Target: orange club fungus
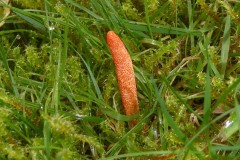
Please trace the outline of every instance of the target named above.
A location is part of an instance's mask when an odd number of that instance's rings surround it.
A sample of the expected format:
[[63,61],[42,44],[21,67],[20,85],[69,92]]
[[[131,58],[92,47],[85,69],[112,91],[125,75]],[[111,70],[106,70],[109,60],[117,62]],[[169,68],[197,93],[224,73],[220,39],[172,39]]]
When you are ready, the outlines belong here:
[[[111,31],[110,30],[107,34],[107,43],[111,53],[114,63],[116,71],[117,78],[120,92],[123,106],[124,106],[124,109],[127,116],[131,116],[139,112],[139,108],[137,96],[137,91],[135,77],[131,58],[124,44],[115,32]],[[135,125],[137,122],[137,120],[132,120],[130,124]]]

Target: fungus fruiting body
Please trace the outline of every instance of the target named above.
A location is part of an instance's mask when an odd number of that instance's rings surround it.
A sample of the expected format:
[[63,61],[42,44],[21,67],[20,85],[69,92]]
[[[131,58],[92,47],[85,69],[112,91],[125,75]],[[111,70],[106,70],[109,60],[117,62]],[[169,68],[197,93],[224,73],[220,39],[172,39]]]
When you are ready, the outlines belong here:
[[[112,55],[116,71],[119,88],[122,100],[126,115],[131,116],[139,112],[139,109],[137,95],[137,91],[135,77],[131,58],[125,46],[121,40],[115,32],[111,31],[110,30],[107,34],[107,43]],[[138,121],[132,119],[131,123],[134,124]]]

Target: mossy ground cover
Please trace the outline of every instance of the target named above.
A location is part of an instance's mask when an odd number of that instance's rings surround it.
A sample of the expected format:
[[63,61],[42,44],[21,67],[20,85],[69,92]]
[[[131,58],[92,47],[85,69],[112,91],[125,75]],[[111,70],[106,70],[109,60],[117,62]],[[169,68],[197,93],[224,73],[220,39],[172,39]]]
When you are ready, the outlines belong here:
[[[240,3],[236,0],[229,1],[217,0],[88,0],[14,0],[10,2],[6,1],[0,3],[0,18],[1,22],[0,37],[0,159],[134,159],[239,159],[240,142],[239,137],[240,115],[239,102],[240,42],[239,38],[240,20]],[[122,39],[132,57],[137,84],[140,113],[133,117],[125,116],[118,88],[114,65],[105,39],[106,33],[110,30],[114,30]],[[128,122],[135,118],[139,121],[133,128],[129,127]]]

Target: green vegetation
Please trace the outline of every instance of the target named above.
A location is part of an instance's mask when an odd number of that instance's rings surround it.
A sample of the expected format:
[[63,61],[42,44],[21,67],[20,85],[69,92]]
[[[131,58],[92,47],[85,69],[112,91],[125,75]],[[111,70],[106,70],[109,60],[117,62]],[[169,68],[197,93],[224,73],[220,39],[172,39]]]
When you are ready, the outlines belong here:
[[[84,0],[12,0],[10,5],[0,2],[0,98],[0,159],[55,159],[59,160],[78,159],[164,159],[240,159],[240,143],[239,139],[240,121],[239,87],[240,55],[240,2],[236,0],[229,1],[219,0]],[[133,117],[124,116],[113,63],[105,38],[108,30],[114,30],[124,42],[133,60],[134,68],[137,81],[139,104],[141,113]],[[128,122],[136,117],[139,121],[135,127],[129,127]]]

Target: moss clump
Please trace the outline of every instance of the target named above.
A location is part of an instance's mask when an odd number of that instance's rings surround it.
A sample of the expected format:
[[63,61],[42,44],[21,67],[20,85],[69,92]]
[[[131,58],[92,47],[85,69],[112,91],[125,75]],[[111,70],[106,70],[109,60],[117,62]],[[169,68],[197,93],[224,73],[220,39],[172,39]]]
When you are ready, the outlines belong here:
[[13,3],[15,3],[23,7],[24,8],[28,8],[39,9],[43,9],[44,7],[44,1],[38,0],[13,0]]
[[[79,135],[78,127],[70,120],[66,117],[60,116],[61,115],[48,116],[43,114],[43,119],[45,119],[49,124],[51,128],[51,131],[55,138],[53,139],[53,143],[59,146],[60,145],[62,145],[63,149],[63,151],[65,150],[67,151],[64,147],[66,144],[69,148],[70,144],[73,148],[68,152],[71,152],[71,150],[76,151],[77,149],[76,147],[80,140],[83,143],[88,143],[88,145],[93,146],[94,146],[97,151],[101,150],[102,153],[102,147],[100,143],[93,137],[88,136],[80,134]],[[62,140],[60,141],[59,142],[59,138],[60,136]]]

